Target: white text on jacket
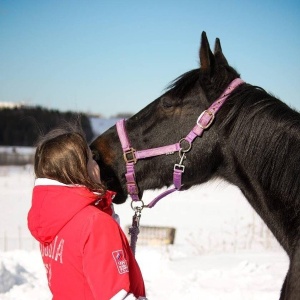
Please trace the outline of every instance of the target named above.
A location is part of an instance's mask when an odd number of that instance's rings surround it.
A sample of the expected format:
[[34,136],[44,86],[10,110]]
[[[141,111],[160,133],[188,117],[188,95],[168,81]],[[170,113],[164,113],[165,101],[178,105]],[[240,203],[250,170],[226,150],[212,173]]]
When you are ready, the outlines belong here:
[[53,259],[56,261],[57,261],[62,264],[63,262],[63,255],[64,239],[60,239],[57,235],[54,240],[48,245],[44,245],[40,244],[40,248],[42,257],[48,257]]

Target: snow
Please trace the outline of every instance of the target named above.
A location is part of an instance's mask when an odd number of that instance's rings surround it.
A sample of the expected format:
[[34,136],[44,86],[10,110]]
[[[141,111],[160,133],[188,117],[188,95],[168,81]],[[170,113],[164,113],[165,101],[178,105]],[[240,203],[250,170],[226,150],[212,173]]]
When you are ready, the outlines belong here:
[[[170,299],[241,300],[279,299],[280,290],[288,267],[288,258],[275,239],[245,200],[238,188],[221,181],[215,181],[193,188],[188,191],[174,193],[161,200],[154,208],[142,210],[141,225],[167,226],[176,227],[175,244],[166,246],[145,246],[137,245],[136,256],[143,273],[149,299],[154,300]],[[26,218],[31,200],[31,194],[34,178],[32,165],[23,167],[11,166],[0,166],[0,300],[52,299],[48,289],[45,272],[36,242],[31,237],[26,226]],[[120,215],[122,228],[130,224],[133,213],[129,201],[116,207],[116,211]],[[144,202],[148,204],[161,190],[145,192]]]
[[24,155],[29,154],[34,154],[34,149],[33,147],[19,146],[0,146],[0,153],[19,153]]
[[[176,227],[175,245],[154,246],[137,245],[136,256],[139,263],[145,280],[147,295],[150,300],[163,300],[167,299],[178,300],[186,299],[225,300],[269,300],[279,299],[280,291],[288,266],[288,258],[267,228],[249,205],[238,188],[220,180],[216,180],[191,189],[187,191],[174,193],[161,200],[154,208],[142,210],[141,225]],[[32,165],[25,166],[0,166],[0,300],[48,300],[52,298],[47,285],[46,274],[38,248],[38,244],[31,236],[27,228],[27,215],[31,202],[31,193],[34,182],[34,174]],[[130,223],[133,215],[129,199],[126,203],[115,208],[121,219],[121,226],[125,229]],[[109,119],[91,118],[92,128],[97,136],[116,123],[117,119]],[[24,147],[1,147],[0,152],[9,153],[16,150],[24,154],[32,153],[33,149]],[[163,190],[145,191],[143,201],[148,203]]]
[[109,119],[104,118],[94,117],[90,117],[90,122],[92,129],[93,133],[94,131],[95,136],[97,136],[104,132],[107,129],[113,126],[119,119],[117,118],[107,118]]

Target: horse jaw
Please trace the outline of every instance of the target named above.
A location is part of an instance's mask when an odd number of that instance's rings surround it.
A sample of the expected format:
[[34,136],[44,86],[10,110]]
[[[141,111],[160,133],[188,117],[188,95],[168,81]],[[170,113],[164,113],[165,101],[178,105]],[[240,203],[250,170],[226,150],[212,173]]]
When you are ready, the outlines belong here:
[[104,133],[91,143],[90,148],[94,155],[95,159],[98,164],[100,168],[101,181],[106,185],[108,189],[116,192],[117,193],[113,201],[113,202],[117,204],[121,204],[125,202],[127,198],[128,194],[124,182],[124,178],[120,177],[119,174],[124,174],[125,169],[120,172],[118,169],[124,164],[115,163],[119,161],[122,162],[121,151],[122,150],[118,151],[118,147],[111,144],[112,140],[109,135],[111,131],[110,129]]

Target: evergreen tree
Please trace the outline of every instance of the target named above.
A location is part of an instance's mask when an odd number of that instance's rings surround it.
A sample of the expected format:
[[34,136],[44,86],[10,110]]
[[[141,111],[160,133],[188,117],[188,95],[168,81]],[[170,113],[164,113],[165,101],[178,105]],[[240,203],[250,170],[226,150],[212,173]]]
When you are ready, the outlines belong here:
[[45,133],[54,128],[69,123],[80,122],[88,142],[94,137],[89,119],[87,115],[70,112],[61,112],[57,110],[50,110],[40,107],[25,107],[5,108],[0,109],[0,145],[7,146],[34,146],[35,143],[40,135]]

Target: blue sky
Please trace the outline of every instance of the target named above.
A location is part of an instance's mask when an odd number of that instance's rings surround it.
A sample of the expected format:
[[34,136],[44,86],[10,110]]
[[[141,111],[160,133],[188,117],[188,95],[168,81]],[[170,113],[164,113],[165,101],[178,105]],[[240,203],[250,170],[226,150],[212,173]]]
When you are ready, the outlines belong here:
[[136,112],[162,94],[168,83],[186,71],[198,67],[199,61],[198,54],[201,32],[206,31],[212,49],[216,37],[220,38],[224,54],[231,65],[237,69],[245,81],[262,87],[296,109],[300,111],[300,6],[299,1],[256,0],[252,1],[203,1],[199,0],[169,1],[132,1],[56,0],[58,1],[44,0],[0,0],[0,101],[21,102],[57,109],[99,113],[107,117],[122,112]]

